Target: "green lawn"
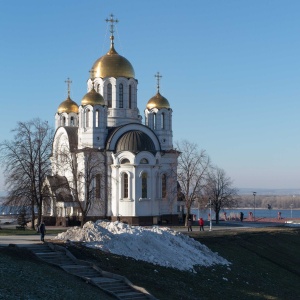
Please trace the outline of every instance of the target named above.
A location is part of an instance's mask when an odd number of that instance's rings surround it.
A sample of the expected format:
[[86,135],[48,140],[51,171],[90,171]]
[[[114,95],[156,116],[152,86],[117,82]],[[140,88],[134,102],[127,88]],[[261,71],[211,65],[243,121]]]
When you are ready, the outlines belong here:
[[217,252],[232,263],[229,267],[216,265],[211,267],[198,267],[196,274],[163,267],[97,250],[76,246],[67,248],[78,258],[90,260],[97,264],[104,270],[123,275],[135,284],[145,288],[160,300],[199,299],[270,299],[274,300],[285,299],[299,299],[300,291],[300,255],[300,229],[284,228],[265,228],[267,229],[235,230],[221,230],[201,232],[195,231],[187,234],[209,247],[212,251]]

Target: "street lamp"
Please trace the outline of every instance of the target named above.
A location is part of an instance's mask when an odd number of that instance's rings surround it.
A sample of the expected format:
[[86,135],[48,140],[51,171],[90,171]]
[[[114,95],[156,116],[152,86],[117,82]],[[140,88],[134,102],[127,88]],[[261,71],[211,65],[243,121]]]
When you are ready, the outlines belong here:
[[256,192],[253,192],[254,200],[254,222],[255,220],[255,208],[256,204],[255,206],[255,200]]
[[209,231],[212,231],[212,211],[211,202],[211,198],[209,198],[210,210],[210,227]]
[[291,217],[292,219],[292,215],[293,205],[295,204],[290,204],[291,212]]

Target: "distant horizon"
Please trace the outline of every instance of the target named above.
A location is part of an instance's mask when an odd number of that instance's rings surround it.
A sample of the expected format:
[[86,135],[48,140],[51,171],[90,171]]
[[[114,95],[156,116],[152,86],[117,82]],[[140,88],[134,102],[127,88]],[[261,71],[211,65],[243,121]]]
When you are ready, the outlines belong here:
[[246,195],[249,194],[249,195],[254,193],[252,192],[256,192],[256,196],[263,195],[292,195],[299,194],[300,196],[300,188],[237,188],[240,194]]
[[[237,188],[238,190],[238,194],[247,195],[251,195],[254,193],[252,192],[256,192],[256,196],[263,195],[296,195],[300,195],[300,188]],[[0,197],[5,197],[6,195],[6,191],[4,190],[0,190]]]

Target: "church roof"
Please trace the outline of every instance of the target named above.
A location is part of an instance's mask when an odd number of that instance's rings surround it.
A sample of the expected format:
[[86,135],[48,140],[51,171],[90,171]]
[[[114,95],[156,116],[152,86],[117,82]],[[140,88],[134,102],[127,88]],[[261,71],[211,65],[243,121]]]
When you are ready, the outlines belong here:
[[145,133],[141,131],[137,130],[133,130],[125,133],[121,136],[117,142],[116,147],[116,152],[125,151],[129,151],[135,153],[137,153],[143,151],[147,151],[154,152],[156,151],[155,146],[151,138]]
[[69,126],[65,126],[64,128],[66,131],[68,136],[69,142],[69,148],[71,152],[73,152],[77,150],[78,146],[78,128],[76,127]]
[[103,98],[101,94],[97,93],[93,87],[91,91],[90,91],[82,98],[81,103],[82,106],[89,105],[95,106],[96,105],[100,105],[104,106],[105,104],[104,98]]
[[135,78],[135,73],[133,68],[130,62],[124,57],[118,54],[116,50],[115,51],[114,46],[112,43],[110,50],[103,56],[98,59],[94,64],[92,68],[93,72],[94,73],[90,75],[94,78],[101,77],[99,78],[112,77],[118,78],[119,77],[131,78]]
[[146,109],[158,108],[156,109],[168,108],[166,109],[170,108],[170,105],[167,99],[160,94],[159,91],[158,91],[156,95],[151,98],[148,102],[146,107],[148,108]]
[[57,112],[60,113],[78,113],[78,106],[68,95],[68,98],[59,105]]
[[55,175],[53,176],[47,176],[48,182],[49,182],[49,186],[52,192],[53,193],[54,193],[56,197],[56,201],[63,202],[73,202],[73,197],[72,197],[70,189],[69,184],[66,177],[64,176]]

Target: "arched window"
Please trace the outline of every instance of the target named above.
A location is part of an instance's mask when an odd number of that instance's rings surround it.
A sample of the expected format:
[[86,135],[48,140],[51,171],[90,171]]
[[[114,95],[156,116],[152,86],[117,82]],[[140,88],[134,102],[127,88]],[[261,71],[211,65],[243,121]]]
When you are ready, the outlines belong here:
[[147,198],[147,173],[143,173],[142,176],[142,198]]
[[112,106],[112,86],[110,82],[107,86],[107,104],[110,109]]
[[74,118],[72,115],[70,119],[70,124],[71,126],[75,126],[75,123]]
[[61,122],[62,120],[61,125],[62,126],[66,126],[66,119],[63,115]]
[[162,176],[162,198],[166,198],[167,194],[167,177],[164,173]]
[[95,113],[95,127],[99,127],[99,110],[97,109]]
[[129,85],[129,107],[131,110],[132,106],[132,85]]
[[100,93],[100,84],[98,84],[97,87],[97,92]]
[[86,120],[85,124],[86,126],[84,127],[88,128],[90,124],[89,123],[89,119],[90,111],[88,108],[85,113],[85,122]]
[[119,87],[119,108],[123,108],[123,84],[120,84]]
[[128,175],[129,174],[125,173],[124,172],[122,180],[123,188],[123,198],[128,198]]
[[126,158],[122,160],[121,163],[122,164],[126,164],[130,163],[129,159]]
[[161,115],[161,129],[165,129],[165,115],[163,112]]
[[144,158],[140,160],[140,164],[148,164],[149,163],[147,159],[145,158]]
[[156,113],[154,113],[153,116],[153,129],[156,129]]

